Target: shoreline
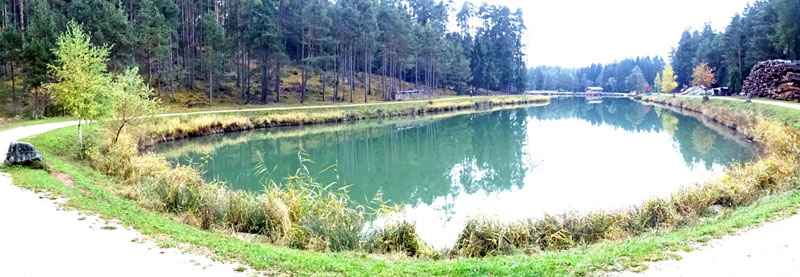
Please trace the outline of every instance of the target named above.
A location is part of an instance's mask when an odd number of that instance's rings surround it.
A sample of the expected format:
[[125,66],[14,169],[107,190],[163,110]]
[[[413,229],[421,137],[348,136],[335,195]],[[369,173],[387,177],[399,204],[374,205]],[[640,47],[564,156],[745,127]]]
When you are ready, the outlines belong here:
[[[434,272],[458,274],[454,272],[465,272],[457,270],[464,270],[463,265],[469,268],[476,267],[483,269],[475,272],[481,272],[485,274],[494,273],[500,275],[516,273],[519,274],[523,272],[560,272],[563,274],[570,271],[574,274],[576,270],[582,271],[587,270],[584,266],[590,265],[593,269],[588,271],[598,270],[592,265],[595,263],[606,264],[605,258],[598,260],[599,256],[594,256],[590,253],[605,253],[605,251],[614,251],[615,248],[630,242],[646,240],[650,235],[646,234],[641,236],[632,237],[623,241],[582,246],[577,250],[566,250],[556,251],[544,256],[538,255],[520,257],[518,256],[502,256],[480,259],[470,259],[448,260],[437,262],[427,262],[423,261],[407,262],[400,261],[390,262],[382,262],[372,261],[370,257],[365,260],[353,257],[347,259],[348,264],[352,263],[351,266],[346,266],[347,270],[340,269],[345,270],[321,271],[330,273],[337,272],[340,274],[353,274],[373,272],[379,268],[389,270],[384,273],[393,272],[402,275],[415,274],[430,274]],[[287,261],[292,261],[293,265],[282,262],[267,262],[263,261],[259,262],[261,258],[254,256],[237,256],[243,261],[254,266],[258,269],[273,268],[273,266],[284,269],[289,269],[289,272],[316,272],[303,263],[297,263],[298,261],[293,258]],[[646,251],[644,252],[630,252],[633,253],[644,253],[642,254],[634,254],[629,261],[624,263],[625,268],[635,266],[647,256],[660,252],[661,247],[657,247],[653,248],[652,245],[644,244],[637,247],[645,247],[636,251]],[[571,257],[572,251],[589,251],[582,255],[582,259],[587,259],[593,261],[588,264],[584,264],[576,269],[574,264],[568,263],[564,268],[564,260],[560,259]],[[298,255],[308,258],[314,257],[313,260],[333,258],[342,262],[339,258],[333,257],[342,257],[336,254],[329,254],[308,252],[297,250],[291,250],[289,256],[294,256]],[[794,201],[799,201],[793,197],[777,197],[778,200],[771,201],[792,201],[785,204],[777,205],[782,208],[774,208],[777,210],[770,210],[769,214],[784,210],[793,205]],[[514,270],[501,265],[513,260],[513,261],[522,262],[521,268]],[[737,210],[733,214],[749,214],[755,211],[748,206]],[[283,247],[277,246],[260,246],[266,249],[273,249],[266,252],[260,252],[263,254],[271,253]],[[722,226],[728,226],[721,229],[723,231],[728,228],[738,228],[742,224],[728,225],[732,223],[726,223]],[[531,270],[534,263],[540,265],[535,267],[541,270],[547,268],[547,271],[532,270],[534,271],[519,271],[526,268]],[[681,229],[674,231],[670,231],[666,234],[682,234],[687,231]],[[29,174],[25,171],[19,172],[16,168],[13,174]],[[755,222],[750,220],[751,216],[746,216],[746,222]],[[685,233],[690,237],[695,236],[693,232]],[[208,231],[198,230],[200,236]],[[70,170],[75,174],[84,174],[78,171]],[[207,242],[203,242],[195,241],[205,246]],[[730,222],[723,217],[721,222]],[[89,186],[93,188],[93,185],[86,183],[85,186]],[[766,201],[769,199],[776,199],[776,197],[768,197]],[[450,268],[443,271],[443,267]],[[139,227],[147,229],[152,227]],[[284,249],[277,252],[283,253]],[[356,271],[356,267],[362,268]],[[277,258],[283,261],[288,260]],[[56,157],[55,160],[61,160]],[[61,164],[66,161],[60,161]],[[745,223],[746,226],[751,223]],[[331,265],[326,262],[325,265]],[[616,263],[609,260],[608,262]],[[757,205],[753,207],[761,207]],[[406,272],[404,274],[399,272]]]

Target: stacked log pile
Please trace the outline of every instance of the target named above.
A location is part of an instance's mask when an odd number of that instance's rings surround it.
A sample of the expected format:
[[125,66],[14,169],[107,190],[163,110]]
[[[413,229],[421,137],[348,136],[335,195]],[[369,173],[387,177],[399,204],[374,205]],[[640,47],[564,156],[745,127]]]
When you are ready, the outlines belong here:
[[800,102],[800,65],[791,63],[783,60],[770,60],[761,62],[754,66],[749,76],[745,79],[743,89],[750,97],[758,97]]

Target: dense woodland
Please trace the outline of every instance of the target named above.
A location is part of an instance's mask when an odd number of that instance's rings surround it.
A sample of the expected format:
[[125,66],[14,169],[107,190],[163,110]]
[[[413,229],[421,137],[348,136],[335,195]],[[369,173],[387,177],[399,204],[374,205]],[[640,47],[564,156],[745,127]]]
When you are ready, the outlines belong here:
[[[723,32],[715,32],[708,23],[702,30],[686,30],[682,35],[679,43],[671,55],[671,64],[677,77],[678,90],[691,86],[693,70],[704,61],[714,72],[715,85],[728,87],[734,92],[741,92],[743,81],[749,74],[754,65],[761,61],[775,59],[800,60],[800,0],[759,0],[745,8],[742,14],[736,14]],[[529,69],[529,88],[536,90],[582,91],[589,86],[601,86],[604,90],[617,92],[640,91],[658,87],[656,77],[666,63],[659,57],[629,59],[607,65],[596,64],[586,68],[577,69],[545,66]],[[644,87],[637,81],[628,81],[639,79],[634,69],[637,65],[647,83]]]
[[[15,107],[46,104],[48,97],[44,84],[52,81],[51,65],[55,58],[53,52],[57,38],[69,21],[78,22],[90,35],[94,44],[111,46],[109,69],[120,73],[124,68],[137,66],[146,83],[168,101],[177,89],[205,94],[210,105],[219,93],[235,94],[242,103],[263,104],[282,101],[282,93],[298,93],[302,102],[313,96],[324,101],[351,101],[355,98],[377,93],[384,99],[391,99],[394,91],[423,89],[429,92],[446,89],[465,94],[479,89],[511,93],[523,92],[528,84],[521,37],[525,27],[520,10],[512,11],[503,6],[463,4],[460,8],[432,0],[230,0],[209,1],[189,0],[143,0],[121,1],[95,0],[5,0],[0,5],[0,58],[3,65],[0,74],[7,90],[12,87]],[[297,84],[284,82],[290,69],[301,78]],[[321,85],[321,91],[311,91],[308,84],[312,79]],[[324,99],[325,91],[333,92],[333,99]]]
[[611,92],[648,91],[653,87],[653,82],[665,66],[665,61],[660,57],[649,57],[627,59],[609,64],[593,64],[588,67],[577,69],[547,66],[534,67],[529,70],[529,88],[533,90],[566,91],[573,91],[582,92],[589,86],[603,87],[605,91]]
[[681,86],[690,84],[693,68],[704,61],[714,68],[717,85],[728,87],[735,92],[741,92],[743,80],[748,76],[754,65],[761,61],[773,59],[785,59],[796,60],[800,59],[800,0],[759,0],[746,8],[742,14],[738,14],[733,17],[730,23],[723,32],[715,32],[708,24],[700,31],[687,30],[682,34],[678,47],[673,51],[671,62]]

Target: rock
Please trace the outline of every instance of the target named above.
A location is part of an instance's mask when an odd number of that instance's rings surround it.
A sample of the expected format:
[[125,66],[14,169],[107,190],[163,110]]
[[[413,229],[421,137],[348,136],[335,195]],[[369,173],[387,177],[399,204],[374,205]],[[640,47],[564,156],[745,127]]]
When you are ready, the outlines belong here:
[[29,143],[17,142],[11,142],[9,146],[8,152],[4,163],[10,166],[17,165],[30,166],[36,168],[46,168],[46,162],[43,156],[37,151],[33,145]]
[[719,215],[723,213],[724,211],[724,207],[720,205],[713,205],[706,210],[706,213],[712,215]]

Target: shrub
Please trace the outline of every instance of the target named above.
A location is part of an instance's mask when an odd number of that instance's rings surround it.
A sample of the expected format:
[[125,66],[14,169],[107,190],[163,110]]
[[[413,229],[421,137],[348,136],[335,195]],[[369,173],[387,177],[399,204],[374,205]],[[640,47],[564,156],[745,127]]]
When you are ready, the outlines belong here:
[[655,229],[664,228],[670,226],[675,222],[676,222],[677,216],[672,203],[663,199],[654,199],[645,202],[641,207],[637,209],[635,213],[636,227],[636,233],[645,231],[647,229]]
[[466,257],[483,257],[489,255],[494,255],[504,253],[509,253],[513,248],[507,236],[509,230],[507,225],[497,219],[479,216],[467,220],[465,227],[460,235],[454,248],[454,252],[459,256]]
[[421,240],[415,232],[416,228],[415,224],[404,220],[393,224],[389,224],[385,227],[372,233],[367,244],[371,252],[383,254],[392,253],[402,253],[407,256],[412,257],[421,256],[428,247]]

